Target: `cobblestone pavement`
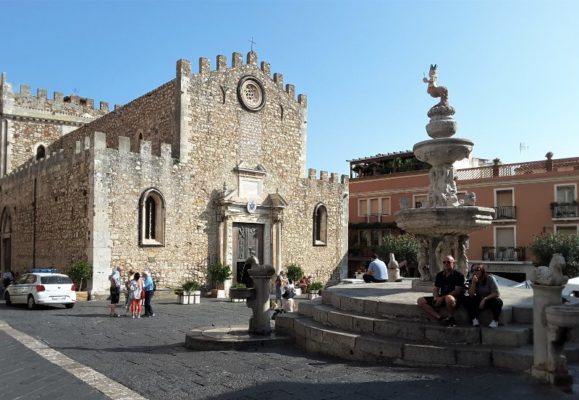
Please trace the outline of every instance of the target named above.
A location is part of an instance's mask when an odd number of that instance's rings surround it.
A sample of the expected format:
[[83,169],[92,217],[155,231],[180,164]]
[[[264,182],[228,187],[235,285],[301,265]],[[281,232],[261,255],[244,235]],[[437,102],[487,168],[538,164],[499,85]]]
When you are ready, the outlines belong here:
[[[347,362],[329,357],[308,354],[291,346],[252,349],[245,351],[190,351],[183,347],[185,335],[193,327],[247,323],[250,313],[245,304],[203,298],[201,305],[177,305],[171,300],[158,300],[154,302],[156,318],[109,318],[106,302],[100,301],[77,304],[74,309],[50,308],[30,311],[23,307],[7,307],[0,302],[0,319],[13,328],[45,343],[51,348],[129,388],[148,399],[334,399],[460,399],[571,399],[577,396],[540,383],[527,375],[486,369],[452,368],[407,368]],[[101,399],[106,397],[92,387],[23,346],[0,329],[0,399]]]

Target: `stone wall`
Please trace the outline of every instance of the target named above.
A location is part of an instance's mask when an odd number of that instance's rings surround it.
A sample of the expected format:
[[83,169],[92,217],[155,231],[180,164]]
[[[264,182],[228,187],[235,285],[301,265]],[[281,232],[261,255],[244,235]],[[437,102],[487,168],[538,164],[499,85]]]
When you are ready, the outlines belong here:
[[13,92],[11,85],[6,81],[6,77],[3,73],[0,80],[0,138],[0,176],[7,174],[13,169],[34,158],[37,145],[44,145],[45,147],[75,129],[108,113],[108,104],[102,101],[99,109],[95,109],[93,99],[83,98],[77,95],[65,96],[61,93],[55,92],[52,99],[47,97],[47,90],[38,88],[36,96],[32,95],[28,85],[20,85],[20,92]]
[[107,146],[113,148],[119,145],[118,136],[130,137],[132,145],[131,151],[139,152],[139,139],[151,142],[153,154],[160,154],[161,143],[173,143],[176,134],[175,81],[170,81],[163,85],[123,106],[117,108],[112,112],[84,126],[54,142],[50,147],[50,151],[64,150],[67,155],[75,152],[75,143],[83,138],[92,135],[96,130],[107,134]]
[[61,153],[17,170],[0,180],[0,209],[11,214],[12,267],[14,271],[24,272],[33,267],[55,267],[61,271],[65,271],[77,260],[87,259],[87,249],[90,235],[88,203],[90,195],[88,153],[84,151],[72,158],[65,158]]

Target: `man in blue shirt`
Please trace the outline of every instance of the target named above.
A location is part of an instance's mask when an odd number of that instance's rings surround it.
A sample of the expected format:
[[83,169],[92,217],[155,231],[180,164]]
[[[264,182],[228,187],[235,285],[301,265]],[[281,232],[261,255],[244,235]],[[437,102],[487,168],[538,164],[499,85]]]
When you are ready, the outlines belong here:
[[145,316],[151,317],[155,317],[151,304],[151,300],[154,294],[154,284],[151,275],[148,270],[143,272],[144,279],[144,283],[143,288],[145,295],[144,300],[145,298]]
[[386,266],[384,262],[378,258],[377,254],[372,254],[372,260],[368,267],[366,272],[363,276],[364,281],[367,283],[374,282],[378,283],[387,281],[387,271]]

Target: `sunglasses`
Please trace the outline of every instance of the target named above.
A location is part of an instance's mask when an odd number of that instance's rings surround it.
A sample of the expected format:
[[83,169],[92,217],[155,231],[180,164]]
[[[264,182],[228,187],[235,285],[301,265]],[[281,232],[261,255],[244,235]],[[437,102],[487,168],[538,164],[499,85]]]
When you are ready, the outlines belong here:
[[443,264],[451,264],[454,262],[452,261],[442,261]]
[[483,270],[479,268],[478,268],[476,268],[471,271],[473,272],[479,272]]

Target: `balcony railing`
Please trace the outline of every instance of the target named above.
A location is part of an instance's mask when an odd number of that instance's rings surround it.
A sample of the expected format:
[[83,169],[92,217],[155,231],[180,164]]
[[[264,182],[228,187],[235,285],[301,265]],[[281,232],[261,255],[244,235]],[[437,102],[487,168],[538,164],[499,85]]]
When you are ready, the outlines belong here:
[[564,203],[551,203],[552,211],[552,218],[575,218],[579,216],[578,210],[578,206],[576,204]]
[[382,222],[383,217],[388,215],[390,214],[373,213],[369,213],[371,214],[365,214],[365,222],[368,223],[374,223],[378,222],[378,223]]
[[494,219],[497,220],[512,220],[516,219],[516,206],[500,206],[498,207],[494,207],[495,211],[495,214]]
[[525,261],[525,247],[482,247],[482,259],[488,261]]

